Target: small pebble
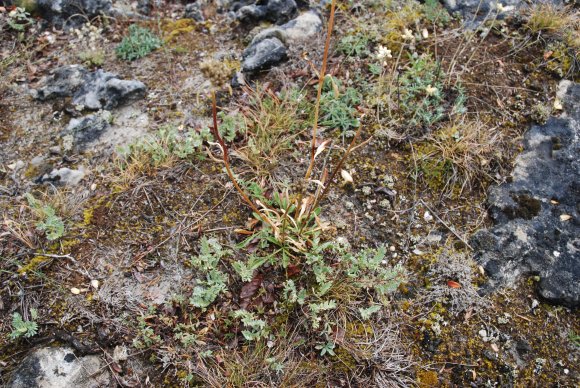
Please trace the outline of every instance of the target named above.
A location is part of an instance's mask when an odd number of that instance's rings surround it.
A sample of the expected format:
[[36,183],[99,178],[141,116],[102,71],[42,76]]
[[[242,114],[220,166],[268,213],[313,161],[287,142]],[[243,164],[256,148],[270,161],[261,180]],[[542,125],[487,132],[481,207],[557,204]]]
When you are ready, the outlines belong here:
[[74,287],[70,289],[70,292],[75,295],[81,294],[79,293],[82,291],[79,291],[81,290],[75,287]]

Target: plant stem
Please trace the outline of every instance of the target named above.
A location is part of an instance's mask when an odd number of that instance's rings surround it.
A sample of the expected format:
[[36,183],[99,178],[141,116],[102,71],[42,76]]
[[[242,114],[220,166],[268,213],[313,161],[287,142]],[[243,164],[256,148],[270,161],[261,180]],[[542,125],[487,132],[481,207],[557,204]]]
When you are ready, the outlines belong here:
[[304,178],[307,181],[310,177],[314,167],[316,147],[316,143],[318,124],[320,105],[321,96],[326,72],[330,42],[332,34],[336,4],[336,0],[332,0],[330,13],[329,17],[328,28],[325,45],[323,59],[319,76],[317,95],[315,105],[314,118],[312,132],[311,148],[310,163]]
[[223,160],[226,170],[228,176],[232,182],[235,188],[243,199],[251,208],[258,217],[263,221],[267,223],[272,227],[274,231],[277,229],[268,218],[263,216],[241,187],[239,185],[234,175],[231,170],[229,163],[229,156],[228,149],[218,130],[217,113],[217,107],[215,90],[212,90],[212,108],[213,122],[212,133],[222,148]]

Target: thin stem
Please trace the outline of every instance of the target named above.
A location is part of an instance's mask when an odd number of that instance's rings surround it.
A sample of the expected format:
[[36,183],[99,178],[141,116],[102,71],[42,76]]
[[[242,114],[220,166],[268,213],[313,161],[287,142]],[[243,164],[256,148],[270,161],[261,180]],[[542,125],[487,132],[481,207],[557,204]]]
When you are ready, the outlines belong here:
[[262,215],[255,205],[249,198],[242,188],[239,185],[234,175],[231,170],[229,163],[229,156],[228,149],[223,139],[220,134],[218,129],[217,114],[217,110],[216,95],[214,90],[212,90],[212,105],[213,123],[212,132],[214,136],[222,148],[223,160],[226,170],[228,176],[232,182],[235,188],[243,199],[251,208],[261,220],[267,223],[275,230],[277,229],[270,220]]
[[328,59],[328,55],[332,33],[334,22],[335,9],[336,5],[336,0],[332,0],[330,13],[329,17],[328,28],[325,45],[323,59],[319,76],[317,95],[315,105],[314,117],[312,133],[311,148],[310,163],[304,179],[307,181],[310,177],[314,167],[316,147],[316,143],[318,124],[321,97],[326,71]]

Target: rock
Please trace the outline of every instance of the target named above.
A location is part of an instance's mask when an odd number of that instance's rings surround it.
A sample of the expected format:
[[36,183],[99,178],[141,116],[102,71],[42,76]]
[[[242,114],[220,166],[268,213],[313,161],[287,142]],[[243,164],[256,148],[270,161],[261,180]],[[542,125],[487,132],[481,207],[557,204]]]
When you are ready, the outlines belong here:
[[319,15],[313,11],[309,11],[302,14],[296,18],[281,26],[277,26],[266,29],[262,31],[255,36],[250,44],[250,46],[254,45],[263,40],[270,37],[274,37],[278,39],[288,46],[288,45],[303,41],[310,39],[320,31],[322,27],[322,21]]
[[205,19],[202,12],[201,8],[201,4],[198,2],[193,2],[195,3],[188,4],[185,6],[184,13],[184,18],[187,18],[192,19],[198,22],[203,22]]
[[77,170],[75,170],[64,167],[65,168],[55,169],[49,173],[42,176],[38,181],[38,183],[49,183],[57,185],[69,186],[73,186],[78,184],[85,176],[85,171],[83,167],[81,167]]
[[[266,29],[257,34],[244,52],[243,57],[242,72],[251,73],[269,68],[287,58],[287,48],[292,44],[310,39],[320,31],[322,27],[322,22],[318,14],[313,11],[309,11],[302,14],[291,21],[281,26],[277,26]],[[239,80],[233,79],[232,84],[239,84]]]
[[297,11],[297,5],[295,0],[258,0],[255,4],[247,5],[240,7],[236,14],[237,19],[243,22],[254,22],[264,20],[277,24],[281,24],[286,22],[296,15]]
[[12,376],[8,384],[8,388],[54,388],[59,387],[92,388],[115,387],[106,364],[96,355],[77,357],[72,349],[64,347],[55,347],[53,348],[44,348],[34,351],[23,360]]
[[[528,7],[530,3],[539,3],[539,0],[526,1],[520,0],[442,0],[443,6],[452,14],[457,13],[464,19],[465,23],[468,27],[475,27],[485,20],[491,20],[496,18],[501,20],[506,17],[518,13],[523,7]],[[562,0],[552,0],[552,2],[559,5],[562,4]]]
[[538,293],[549,302],[574,308],[580,306],[580,223],[578,203],[580,203],[580,159],[580,85],[568,83],[569,87],[563,97],[566,113],[559,118],[551,117],[545,125],[534,126],[524,135],[524,151],[516,160],[511,182],[490,189],[489,195],[490,213],[495,225],[492,229],[478,231],[472,239],[476,259],[482,264],[490,277],[487,290],[492,290],[499,286],[513,286],[520,276],[539,275]]
[[72,136],[73,140],[72,147],[75,152],[81,152],[86,151],[89,146],[103,136],[109,128],[113,117],[109,111],[99,111],[99,112],[85,116],[79,119],[71,119],[68,126],[64,132],[64,136]]
[[79,25],[99,15],[111,13],[112,7],[112,0],[37,0],[37,8],[39,13],[43,18],[51,23],[60,27],[71,27]]
[[101,69],[92,72],[79,65],[58,67],[52,75],[44,79],[43,86],[33,92],[33,96],[42,101],[54,98],[72,97],[72,104],[93,110],[104,109],[110,109],[136,99],[144,97],[147,88],[142,82],[134,80],[120,80],[116,74],[105,72]]
[[138,13],[145,15],[150,15],[152,11],[153,7],[152,1],[150,0],[138,0],[136,9]]
[[287,57],[287,50],[284,44],[278,38],[271,37],[260,41],[257,43],[250,46],[244,51],[243,55],[242,72],[251,73],[266,69],[286,59]]

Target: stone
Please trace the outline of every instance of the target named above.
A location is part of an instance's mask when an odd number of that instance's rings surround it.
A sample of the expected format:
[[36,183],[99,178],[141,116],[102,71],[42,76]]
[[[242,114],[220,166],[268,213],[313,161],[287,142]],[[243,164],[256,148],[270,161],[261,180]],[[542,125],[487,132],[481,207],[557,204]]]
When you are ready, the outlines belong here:
[[236,17],[243,22],[255,22],[265,20],[277,24],[282,24],[287,22],[295,16],[297,12],[297,5],[295,0],[259,0],[253,4],[243,6],[237,10]]
[[145,97],[146,87],[142,82],[134,80],[122,80],[115,74],[98,69],[92,72],[79,65],[71,65],[58,68],[49,76],[43,80],[43,86],[32,92],[34,98],[44,101],[55,98],[72,97],[72,103],[83,108],[94,110],[103,109],[110,109],[137,99]]
[[51,172],[40,177],[37,183],[49,183],[57,185],[68,186],[74,186],[78,184],[84,178],[86,174],[84,169],[85,168],[81,167],[77,170],[65,167],[58,169],[53,169]]
[[111,374],[106,365],[100,357],[95,355],[79,356],[77,357],[72,349],[65,347],[53,347],[35,350],[22,361],[9,380],[7,387],[12,388],[55,388],[59,387],[94,388],[115,387]]
[[244,51],[243,56],[242,71],[248,73],[252,73],[269,68],[274,65],[286,59],[287,57],[287,50],[284,44],[277,38],[271,37],[260,41],[257,43],[250,46]]
[[205,19],[202,12],[201,8],[201,4],[198,2],[193,2],[195,3],[188,4],[185,6],[184,13],[184,18],[187,18],[192,19],[198,22],[203,22]]
[[318,13],[311,11],[303,13],[296,18],[280,26],[276,26],[263,30],[255,36],[250,44],[250,46],[254,45],[263,40],[270,37],[274,37],[280,40],[287,46],[292,44],[309,40],[319,32],[322,30],[322,21]]
[[40,15],[52,24],[61,27],[74,27],[87,22],[89,20],[99,15],[104,15],[109,14],[112,10],[112,0],[37,0],[37,8]]
[[[489,292],[501,286],[512,286],[523,276],[539,276],[538,292],[546,301],[574,308],[580,306],[580,223],[578,203],[580,203],[580,95],[580,84],[568,83],[567,91],[562,96],[565,112],[560,118],[551,117],[545,125],[535,125],[524,135],[524,151],[516,159],[510,182],[490,189],[488,199],[491,216],[495,225],[492,229],[477,231],[472,239],[476,260],[483,265],[490,278],[485,290]],[[571,216],[562,218],[562,214]]]
[[[525,7],[529,7],[529,3],[538,3],[542,0],[522,1],[524,0],[442,0],[444,7],[452,14],[459,14],[464,20],[467,27],[475,27],[485,20],[501,19],[516,14]],[[562,0],[552,0],[553,4],[562,5]]]
[[113,117],[109,111],[100,111],[96,113],[88,115],[78,119],[72,118],[63,134],[65,136],[72,136],[73,140],[72,148],[76,152],[83,152],[106,133],[110,126]]

